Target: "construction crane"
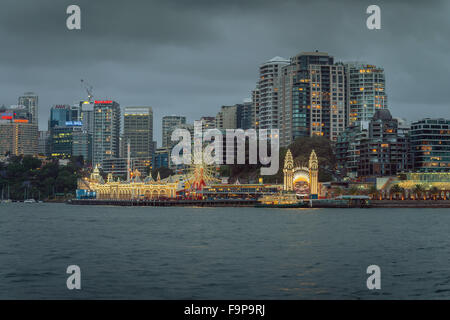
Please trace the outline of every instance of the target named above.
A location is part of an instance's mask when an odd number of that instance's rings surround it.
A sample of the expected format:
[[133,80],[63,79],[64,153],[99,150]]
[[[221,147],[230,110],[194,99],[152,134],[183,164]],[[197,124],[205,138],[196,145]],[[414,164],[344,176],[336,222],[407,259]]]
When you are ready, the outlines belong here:
[[93,86],[88,83],[82,79],[81,80],[81,84],[82,86],[86,91],[88,95],[88,99],[89,103],[92,103],[93,97]]

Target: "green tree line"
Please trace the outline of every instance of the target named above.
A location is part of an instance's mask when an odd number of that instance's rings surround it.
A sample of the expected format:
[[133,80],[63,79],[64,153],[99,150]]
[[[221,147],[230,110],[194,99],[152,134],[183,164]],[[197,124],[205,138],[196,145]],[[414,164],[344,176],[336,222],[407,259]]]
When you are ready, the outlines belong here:
[[27,198],[46,200],[53,198],[57,195],[65,194],[63,195],[74,194],[77,187],[77,180],[81,175],[82,165],[83,161],[78,157],[71,158],[68,165],[60,166],[57,159],[48,160],[50,161],[44,164],[39,158],[35,158],[31,156],[10,156],[8,163],[4,162],[0,162],[0,185],[4,198],[8,197],[7,193],[9,188],[9,198],[13,200],[23,200]]

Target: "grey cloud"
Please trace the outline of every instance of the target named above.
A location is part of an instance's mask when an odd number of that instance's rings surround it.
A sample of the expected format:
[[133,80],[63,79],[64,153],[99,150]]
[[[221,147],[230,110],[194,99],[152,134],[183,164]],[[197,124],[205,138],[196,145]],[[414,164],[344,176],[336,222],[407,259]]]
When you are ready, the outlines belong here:
[[[156,132],[160,130],[160,120],[163,115],[177,113],[186,114],[191,121],[203,115],[215,115],[221,105],[236,103],[249,96],[255,85],[259,64],[277,55],[289,57],[302,51],[321,50],[331,54],[339,61],[361,60],[384,67],[388,84],[389,106],[394,115],[406,117],[411,120],[426,116],[450,117],[448,86],[450,82],[449,39],[449,3],[445,1],[377,1],[382,11],[382,30],[370,31],[365,26],[367,6],[373,1],[292,1],[239,0],[223,1],[204,0],[200,1],[115,1],[61,0],[21,1],[3,0],[0,9],[0,104],[15,104],[18,95],[26,91],[36,91],[40,97],[40,123],[45,129],[50,105],[58,103],[72,103],[85,96],[78,80],[86,79],[94,85],[94,94],[98,97],[113,97],[122,105],[150,105],[154,107]],[[70,4],[79,4],[82,10],[82,31],[68,31],[65,27],[65,9]]]

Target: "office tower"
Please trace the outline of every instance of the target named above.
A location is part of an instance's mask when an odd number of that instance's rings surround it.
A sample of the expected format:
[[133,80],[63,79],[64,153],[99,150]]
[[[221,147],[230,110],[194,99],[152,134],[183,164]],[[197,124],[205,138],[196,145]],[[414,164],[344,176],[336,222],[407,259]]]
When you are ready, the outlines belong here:
[[279,103],[278,99],[279,95],[279,81],[278,77],[281,72],[283,67],[289,65],[289,60],[277,56],[260,65],[259,70],[259,79],[257,83],[256,88],[253,92],[254,100],[253,100],[255,112],[257,122],[260,129],[267,129],[278,128],[278,107]]
[[117,102],[110,100],[102,100],[100,101],[95,101],[94,106],[94,117],[93,140],[93,165],[102,164],[103,159],[118,158],[119,156],[120,120],[121,113],[119,104]]
[[15,119],[13,115],[2,113],[0,116],[0,155],[3,155],[8,152],[14,155],[36,155],[38,152],[38,142],[39,136],[38,129],[38,125],[34,123],[30,123],[28,119]]
[[61,127],[66,125],[66,122],[73,121],[71,116],[72,114],[70,105],[66,105],[65,104],[61,105],[57,105],[53,106],[50,110],[50,117],[48,127],[50,129],[57,126]]
[[174,129],[181,125],[186,123],[186,117],[184,116],[170,115],[172,116],[164,116],[162,119],[162,147],[164,148],[173,146],[173,142],[171,140],[171,135]]
[[245,130],[253,128],[254,119],[253,114],[254,116],[254,107],[253,103],[251,99],[245,99],[243,103],[235,105],[237,106],[237,128],[243,129]]
[[155,151],[152,164],[153,168],[155,169],[163,167],[170,168],[171,166],[171,161],[170,157],[171,153],[171,149],[169,148],[156,148]]
[[23,105],[28,111],[30,113],[31,119],[29,119],[31,123],[38,123],[38,97],[35,93],[31,92],[27,92],[23,94],[25,95],[19,97],[18,101],[18,105]]
[[39,134],[38,139],[38,154],[45,156],[49,156],[50,154],[50,131],[39,131],[38,134]]
[[51,151],[51,156],[59,158],[64,159],[70,158],[73,154],[73,144],[75,135],[82,132],[82,128],[79,124],[72,125],[56,126],[50,129]]
[[87,131],[88,133],[92,135],[94,131],[94,103],[92,103],[88,101],[81,101],[79,105],[80,105],[80,120],[82,124],[83,130]]
[[413,160],[414,171],[423,172],[450,172],[450,120],[441,118],[437,119],[425,118],[411,124],[410,137],[410,141]]
[[27,108],[25,106],[21,105],[12,105],[8,107],[2,107],[0,112],[6,114],[7,114],[15,119],[28,120],[31,124],[31,118],[32,120],[31,114]]
[[[130,144],[130,154],[131,158],[151,158],[153,151],[153,112],[151,107],[126,107],[124,111],[124,121],[123,142],[125,150],[129,141]],[[125,152],[122,157],[126,157],[127,153]]]
[[216,119],[217,118],[213,117],[203,116],[205,117],[201,117],[200,120],[202,123],[202,132],[204,132],[209,129],[215,129],[216,127]]
[[299,137],[310,136],[323,136],[335,142],[337,137],[346,128],[347,104],[345,66],[341,64],[334,64],[334,58],[326,53],[317,52],[303,52],[291,58],[290,64],[284,67],[279,77],[279,114],[280,144],[285,147]]
[[71,105],[63,104],[53,106],[50,111],[50,117],[48,126],[49,130],[49,153],[51,156],[65,159],[71,157],[73,153],[72,146],[73,148],[73,137],[74,133],[82,131],[81,113],[81,109],[79,105]]
[[82,156],[85,163],[90,165],[92,162],[92,135],[81,127],[80,130],[74,130],[72,133],[72,156]]
[[385,88],[385,78],[384,71],[382,68],[367,64],[355,63],[347,63],[346,68],[349,103],[349,124],[362,121],[370,121],[377,110],[386,109],[387,107],[387,98]]

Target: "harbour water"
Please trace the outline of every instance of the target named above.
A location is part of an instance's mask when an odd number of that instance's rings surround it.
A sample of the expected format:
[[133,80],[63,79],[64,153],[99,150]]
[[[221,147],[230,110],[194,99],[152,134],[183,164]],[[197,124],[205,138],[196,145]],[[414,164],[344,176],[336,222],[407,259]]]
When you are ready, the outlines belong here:
[[[82,206],[59,204],[34,204],[13,203],[0,205],[0,299],[347,299],[450,299],[450,209],[281,209],[245,208],[132,207]],[[70,265],[78,265],[81,269],[81,290],[68,290],[66,268]],[[381,290],[368,290],[366,268],[374,264],[381,268]]]

